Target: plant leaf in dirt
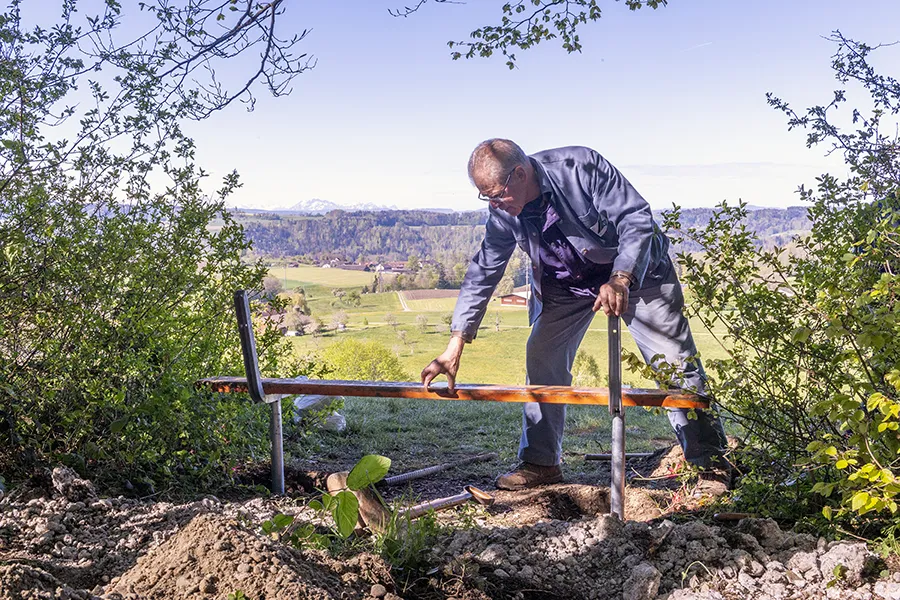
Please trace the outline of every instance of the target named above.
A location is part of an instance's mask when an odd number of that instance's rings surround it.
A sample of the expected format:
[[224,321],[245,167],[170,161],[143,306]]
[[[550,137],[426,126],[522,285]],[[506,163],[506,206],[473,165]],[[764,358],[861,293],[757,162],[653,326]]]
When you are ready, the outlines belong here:
[[353,492],[345,490],[337,493],[335,497],[337,501],[333,507],[333,516],[337,527],[340,534],[345,538],[349,537],[355,529],[359,514],[359,502]]
[[392,461],[386,457],[378,455],[366,455],[356,464],[350,472],[347,478],[347,487],[351,490],[359,490],[363,488],[376,483],[384,478],[389,470]]

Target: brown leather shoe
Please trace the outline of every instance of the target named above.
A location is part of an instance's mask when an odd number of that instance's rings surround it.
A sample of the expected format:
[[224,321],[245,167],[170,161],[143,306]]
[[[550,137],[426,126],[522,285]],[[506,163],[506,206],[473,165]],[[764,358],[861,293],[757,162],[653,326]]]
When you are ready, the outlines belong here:
[[561,469],[559,465],[551,466],[542,466],[526,462],[522,462],[512,471],[499,476],[496,482],[496,488],[504,490],[519,490],[531,488],[539,486],[561,482],[563,478]]

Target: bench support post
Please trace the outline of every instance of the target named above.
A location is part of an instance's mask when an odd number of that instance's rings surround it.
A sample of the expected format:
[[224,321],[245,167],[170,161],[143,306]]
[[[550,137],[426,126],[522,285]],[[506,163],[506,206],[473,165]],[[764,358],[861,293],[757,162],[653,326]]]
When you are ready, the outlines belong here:
[[[267,399],[263,391],[262,380],[259,369],[257,352],[250,314],[248,293],[244,290],[234,291],[234,302],[236,313],[249,394],[256,403],[266,403]],[[269,402],[271,411],[270,418],[271,467],[272,492],[276,494],[284,494],[284,465],[281,402],[279,394],[273,401]]]
[[283,442],[281,396],[279,395],[277,400],[269,404],[271,409],[270,418],[271,464],[272,492],[276,494],[285,494]]
[[621,318],[612,314],[608,321],[609,389],[609,411],[612,418],[611,455],[610,512],[624,521],[625,469],[625,415],[622,400],[621,360]]

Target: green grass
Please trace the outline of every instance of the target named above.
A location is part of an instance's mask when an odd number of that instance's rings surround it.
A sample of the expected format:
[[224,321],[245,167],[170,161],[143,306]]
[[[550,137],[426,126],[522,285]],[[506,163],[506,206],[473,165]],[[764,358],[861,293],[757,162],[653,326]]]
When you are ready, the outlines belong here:
[[[496,452],[499,460],[465,468],[475,476],[493,477],[501,466],[515,461],[521,424],[521,404],[478,402],[425,402],[405,399],[347,398],[342,413],[347,418],[348,428],[343,434],[321,432],[291,442],[290,449],[296,458],[313,459],[348,469],[364,454],[379,454],[392,458],[391,475],[486,452]],[[570,468],[600,468],[599,462],[589,466],[578,455],[610,451],[611,420],[605,406],[568,406],[564,448]],[[626,408],[629,452],[649,451],[672,444],[674,439],[666,417],[636,408]]]
[[[330,331],[318,337],[306,336],[290,338],[300,355],[313,354],[341,339],[350,338],[367,341],[377,341],[397,354],[405,370],[412,380],[418,380],[418,374],[430,361],[445,349],[448,341],[447,327],[434,315],[422,312],[391,312],[399,324],[395,327],[389,326],[385,320],[386,314],[359,312],[348,310],[349,320],[347,328],[344,332]],[[489,311],[475,341],[465,347],[457,380],[461,383],[481,383],[523,385],[525,381],[525,346],[530,330],[527,324],[527,313],[522,308],[502,312],[500,331],[495,331],[493,312]],[[606,318],[596,317],[581,344],[581,349],[593,356],[604,371],[608,360]],[[714,343],[713,338],[694,324],[695,338],[702,358],[724,358],[724,352]],[[623,376],[624,383],[637,387],[654,387],[653,383],[626,372]],[[633,352],[639,352],[629,335],[623,336],[623,347]],[[416,317],[423,314],[429,319],[424,332],[415,324]],[[362,318],[368,318],[368,326],[362,326]],[[405,341],[401,340],[399,331],[405,332]]]
[[432,299],[411,300],[407,299],[407,304],[410,310],[420,312],[434,312],[442,314],[453,311],[457,298],[434,298]]
[[[386,314],[401,312],[402,308],[400,301],[396,293],[392,292],[377,294],[364,294],[360,295],[361,303],[359,307],[351,307],[339,302],[336,297],[331,294],[331,290],[315,286],[303,286],[307,294],[307,301],[313,315],[328,324],[331,315],[338,310],[344,310],[352,318],[361,323],[363,318],[372,319],[383,321]],[[337,302],[336,306],[332,305]]]
[[[392,474],[481,452],[496,451],[504,465],[514,461],[521,421],[521,405],[480,402],[427,402],[399,399],[347,398],[343,413],[348,421],[348,431],[342,435],[324,433],[293,441],[292,451],[299,457],[315,456],[330,463],[339,462],[348,468],[361,456],[370,452],[390,456],[395,462]],[[305,287],[313,315],[327,324],[333,311],[344,310],[350,319],[344,332],[330,331],[318,337],[308,336],[289,338],[299,355],[315,354],[338,340],[349,338],[378,342],[396,353],[410,380],[418,381],[420,371],[447,347],[448,331],[440,317],[453,309],[455,298],[407,301],[410,311],[403,310],[396,292],[362,295],[361,307],[331,306],[335,299],[330,290],[337,286],[350,290],[349,279],[361,273],[307,267],[288,269],[289,277],[308,277],[296,283]],[[491,302],[476,340],[464,350],[457,382],[521,385],[525,382],[525,344],[530,331],[525,307],[500,306],[498,301]],[[565,452],[574,454],[609,451],[610,421],[606,407],[572,406],[568,407]],[[665,416],[628,408],[628,451],[646,451],[675,441]],[[594,357],[604,373],[607,365],[607,320],[601,315],[595,318],[580,347]],[[702,358],[721,358],[726,355],[700,323],[691,323]],[[656,387],[653,383],[626,371],[623,375],[624,384],[634,387]],[[499,466],[494,462],[474,469],[495,474]],[[638,352],[629,335],[624,335],[623,344],[626,350]],[[600,468],[573,458],[578,469]],[[424,331],[415,321],[423,314],[428,321]],[[501,315],[500,331],[495,330],[495,315]],[[395,326],[388,325],[388,313],[399,323]],[[405,342],[397,332],[405,331]]]
[[291,289],[297,285],[308,283],[313,283],[326,288],[359,288],[372,283],[375,274],[371,272],[346,270],[334,268],[324,268],[312,266],[300,266],[298,267],[273,267],[270,271],[270,275],[287,282],[284,288]]

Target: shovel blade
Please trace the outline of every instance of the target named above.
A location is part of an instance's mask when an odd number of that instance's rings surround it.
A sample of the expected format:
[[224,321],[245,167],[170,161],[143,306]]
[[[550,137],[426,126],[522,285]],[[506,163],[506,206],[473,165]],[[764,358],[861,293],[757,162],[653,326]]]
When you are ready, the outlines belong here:
[[[359,503],[359,517],[357,525],[357,531],[368,529],[377,532],[384,531],[390,521],[390,512],[382,503],[376,494],[369,488],[351,491],[356,496]],[[349,489],[347,483],[348,471],[332,473],[326,480],[327,491],[332,494]]]

